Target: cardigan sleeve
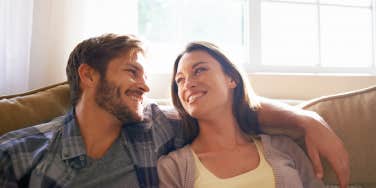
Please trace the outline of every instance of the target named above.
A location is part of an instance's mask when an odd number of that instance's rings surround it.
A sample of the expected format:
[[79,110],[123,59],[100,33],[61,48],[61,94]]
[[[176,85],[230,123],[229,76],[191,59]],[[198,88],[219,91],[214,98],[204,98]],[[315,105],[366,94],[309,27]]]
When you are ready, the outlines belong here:
[[279,141],[279,145],[283,143],[283,145],[280,149],[284,148],[283,149],[286,154],[290,156],[291,159],[293,159],[295,166],[295,168],[298,172],[304,188],[324,188],[324,185],[322,181],[316,177],[313,169],[311,161],[299,145],[296,144],[291,138],[284,136],[277,136]]
[[194,182],[194,160],[191,152],[188,146],[187,146],[180,149],[170,153],[167,155],[161,157],[158,161],[157,167],[159,180],[159,188],[193,188]]

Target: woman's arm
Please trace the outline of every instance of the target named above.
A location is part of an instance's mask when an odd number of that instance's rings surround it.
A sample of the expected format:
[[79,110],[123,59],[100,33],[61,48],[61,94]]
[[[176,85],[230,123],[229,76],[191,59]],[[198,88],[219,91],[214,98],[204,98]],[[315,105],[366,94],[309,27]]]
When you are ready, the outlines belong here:
[[320,155],[329,161],[336,174],[341,188],[346,188],[349,181],[349,175],[350,175],[348,154],[342,142],[339,138],[330,128],[323,118],[314,112],[304,110],[264,98],[260,97],[261,107],[258,112],[258,118],[260,123],[261,129],[267,133],[273,134],[274,133],[285,134],[291,137],[295,138],[304,136],[305,141],[308,154],[312,161],[315,172],[317,177],[322,178],[323,176],[323,169],[320,158]]

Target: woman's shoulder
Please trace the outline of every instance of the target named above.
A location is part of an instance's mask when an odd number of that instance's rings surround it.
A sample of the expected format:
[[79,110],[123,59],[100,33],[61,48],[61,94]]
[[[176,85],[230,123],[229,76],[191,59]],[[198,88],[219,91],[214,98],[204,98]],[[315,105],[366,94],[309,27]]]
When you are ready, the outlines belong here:
[[303,186],[304,187],[312,187],[316,188],[320,187],[324,187],[322,181],[316,179],[311,163],[305,153],[302,149],[294,140],[287,136],[277,135],[261,135],[261,139],[265,150],[269,153],[269,162],[273,162],[271,163],[274,164],[274,168],[279,168],[278,172],[283,172],[282,179],[279,180],[285,182],[282,184],[288,184],[293,182],[291,177],[292,173],[288,173],[291,169],[295,169],[298,173]]
[[157,167],[160,185],[160,187],[193,187],[194,173],[194,160],[192,152],[189,145],[186,146],[175,151],[171,152],[167,155],[161,157],[158,161]]
[[192,153],[191,146],[189,145],[187,145],[181,148],[171,152],[166,155],[162,156],[159,160],[166,158],[170,158],[174,159],[177,158],[181,158],[181,157],[185,158],[192,154],[191,151]]
[[281,135],[260,135],[262,144],[265,149],[266,150],[271,152],[275,154],[279,153],[285,155],[289,156],[293,158],[302,157],[303,152],[304,153],[302,149],[294,140],[287,136]]
[[177,150],[171,152],[159,158],[158,162],[158,166],[175,166],[179,167],[184,166],[189,164],[186,163],[190,163],[194,161],[193,155],[192,152],[190,145],[187,145]]
[[297,143],[291,138],[287,136],[283,135],[270,135],[262,134],[258,136],[260,137],[263,144],[269,144],[273,147],[299,147]]

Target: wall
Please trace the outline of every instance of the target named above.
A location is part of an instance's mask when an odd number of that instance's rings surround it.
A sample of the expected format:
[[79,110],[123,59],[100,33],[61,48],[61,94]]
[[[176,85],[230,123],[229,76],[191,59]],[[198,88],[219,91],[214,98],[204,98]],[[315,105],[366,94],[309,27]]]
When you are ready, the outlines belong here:
[[41,87],[66,80],[65,75],[65,69],[66,61],[70,51],[76,42],[77,42],[80,35],[80,24],[81,20],[77,19],[83,16],[76,16],[80,12],[77,7],[79,7],[81,1],[75,1],[76,5],[73,7],[73,0],[55,1],[39,0],[35,0],[34,3],[33,26],[30,62],[30,81],[29,83],[30,89]]
[[[69,54],[79,42],[92,36],[96,36],[103,33],[113,32],[118,33],[137,33],[136,1],[100,0],[58,0],[54,1],[48,0],[34,0],[34,6],[31,51],[30,60],[30,74],[29,89],[33,89],[56,83],[61,82],[66,80],[65,69]],[[104,26],[98,28],[97,25]],[[111,12],[105,14],[102,12]]]

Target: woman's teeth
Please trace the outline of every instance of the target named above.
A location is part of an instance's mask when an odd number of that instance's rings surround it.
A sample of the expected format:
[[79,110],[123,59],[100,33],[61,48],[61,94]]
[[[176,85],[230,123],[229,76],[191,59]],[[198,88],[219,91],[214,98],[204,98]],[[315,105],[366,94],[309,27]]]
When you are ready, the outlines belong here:
[[190,96],[188,97],[188,101],[186,102],[191,103],[195,101],[200,97],[204,95],[203,91],[202,93],[198,93]]

